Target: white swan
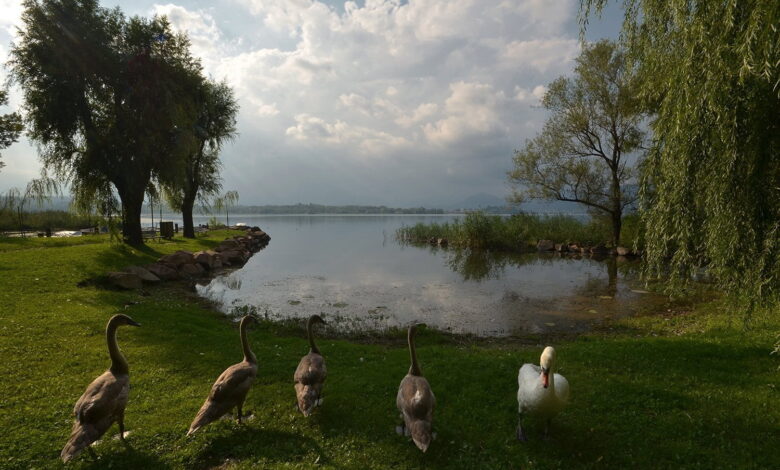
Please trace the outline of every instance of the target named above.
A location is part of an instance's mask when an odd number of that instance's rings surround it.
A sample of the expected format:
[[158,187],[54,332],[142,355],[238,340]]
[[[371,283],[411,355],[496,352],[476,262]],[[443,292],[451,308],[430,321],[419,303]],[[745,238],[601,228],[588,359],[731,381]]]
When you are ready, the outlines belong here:
[[517,431],[517,438],[522,441],[528,441],[521,427],[523,415],[529,414],[545,420],[545,438],[548,435],[550,420],[555,416],[566,406],[569,396],[569,385],[567,380],[561,375],[553,372],[555,364],[555,349],[549,346],[544,349],[540,359],[541,367],[527,363],[520,368],[518,376],[518,390],[517,397],[519,408],[519,415]]

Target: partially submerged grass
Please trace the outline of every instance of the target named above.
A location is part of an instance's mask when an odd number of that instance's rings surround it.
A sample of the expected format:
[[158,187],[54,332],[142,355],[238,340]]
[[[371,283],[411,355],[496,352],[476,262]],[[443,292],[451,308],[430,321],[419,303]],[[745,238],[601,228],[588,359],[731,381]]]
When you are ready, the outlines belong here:
[[418,357],[438,399],[433,425],[439,435],[426,455],[392,431],[398,420],[394,402],[397,386],[409,366],[401,331],[376,344],[330,339],[319,340],[329,368],[324,406],[306,420],[295,410],[292,372],[307,348],[302,326],[264,324],[249,333],[261,368],[245,405],[255,416],[241,427],[227,420],[214,423],[189,439],[183,435],[218,374],[241,357],[236,325],[179,285],[149,289],[151,295],[76,286],[80,281],[129,264],[144,263],[172,250],[211,247],[230,233],[221,231],[197,240],[154,243],[141,250],[110,244],[106,240],[86,238],[63,243],[34,239],[23,242],[0,241],[0,304],[3,310],[0,346],[0,468],[59,468],[58,455],[70,432],[72,406],[89,382],[109,366],[103,330],[110,315],[124,311],[144,326],[119,330],[119,342],[130,364],[132,389],[126,417],[130,448],[113,439],[115,426],[96,448],[98,462],[83,454],[69,467],[78,468],[716,468],[780,468],[780,422],[778,358],[770,354],[780,322],[776,314],[755,318],[749,331],[716,301],[690,310],[643,316],[614,323],[608,330],[557,343],[559,370],[572,384],[572,403],[553,424],[551,442],[541,440],[541,426],[529,425],[530,443],[515,441],[517,369],[524,362],[537,362],[542,345],[522,345],[509,340],[498,344],[464,343],[434,331],[422,331],[418,339]]
[[[535,248],[537,241],[545,239],[560,243],[575,242],[590,245],[605,243],[612,237],[609,222],[596,217],[585,221],[566,215],[554,215],[518,214],[510,216],[489,215],[479,212],[468,213],[465,218],[443,223],[420,223],[410,226],[404,226],[397,231],[396,237],[401,240],[415,242],[424,242],[432,238],[446,238],[449,243],[476,248],[510,251],[522,251]],[[634,215],[625,217],[622,241],[624,245],[633,247],[641,235],[636,228],[638,221]]]

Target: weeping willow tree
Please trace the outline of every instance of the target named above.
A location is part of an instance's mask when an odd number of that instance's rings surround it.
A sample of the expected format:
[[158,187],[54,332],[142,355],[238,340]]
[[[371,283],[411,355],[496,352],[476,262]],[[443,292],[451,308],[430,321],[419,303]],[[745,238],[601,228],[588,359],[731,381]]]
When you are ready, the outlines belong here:
[[226,226],[230,227],[229,226],[229,209],[236,205],[239,200],[239,195],[238,191],[232,190],[227,192],[221,196],[215,198],[213,204],[214,208],[219,211],[224,210],[226,214]]
[[193,215],[193,209],[197,199],[204,205],[208,205],[210,198],[216,196],[222,188],[220,173],[221,165],[219,154],[224,144],[236,136],[236,117],[238,106],[231,88],[227,83],[204,79],[199,72],[190,95],[197,113],[188,136],[188,147],[182,171],[174,178],[166,180],[163,188],[167,200],[171,207],[181,210],[183,221],[183,237],[195,238]]
[[24,218],[27,210],[30,203],[35,203],[39,209],[45,203],[51,201],[51,198],[60,194],[60,189],[57,182],[44,173],[38,178],[31,180],[27,185],[24,192],[17,188],[10,188],[0,200],[0,215],[4,212],[8,211],[16,221],[21,236],[25,237],[25,229]]
[[[723,290],[736,296],[749,308],[778,301],[780,294],[780,30],[780,2],[761,0],[623,0],[625,15],[622,38],[641,75],[640,97],[654,116],[651,126],[655,138],[647,157],[642,192],[642,209],[646,230],[647,270],[650,275],[670,275],[672,289],[683,289],[703,266]],[[588,17],[601,11],[607,0],[582,0],[581,20],[586,28]]]
[[25,98],[24,111],[29,137],[37,144],[44,168],[71,187],[78,206],[89,206],[92,200],[100,199],[106,205],[113,205],[116,194],[121,205],[123,234],[129,244],[143,243],[140,220],[145,188],[150,180],[173,178],[182,168],[183,155],[178,140],[194,112],[186,95],[188,81],[201,66],[189,53],[189,41],[185,35],[174,33],[165,17],[146,18],[138,17],[126,18],[119,9],[105,9],[95,0],[25,0],[17,40],[11,50],[10,70],[12,79],[21,87]]
[[[21,116],[17,113],[9,113],[11,114],[0,115],[0,150],[4,149],[16,142],[23,129]],[[7,91],[0,89],[0,106],[5,106],[8,102]],[[0,170],[6,165],[0,159]]]

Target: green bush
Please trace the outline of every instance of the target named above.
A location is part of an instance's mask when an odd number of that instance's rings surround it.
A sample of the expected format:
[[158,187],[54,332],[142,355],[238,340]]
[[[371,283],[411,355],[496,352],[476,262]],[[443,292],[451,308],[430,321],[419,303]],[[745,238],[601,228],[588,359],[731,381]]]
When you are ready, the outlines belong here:
[[208,226],[213,229],[221,228],[225,228],[227,226],[219,220],[216,216],[212,216],[208,221]]

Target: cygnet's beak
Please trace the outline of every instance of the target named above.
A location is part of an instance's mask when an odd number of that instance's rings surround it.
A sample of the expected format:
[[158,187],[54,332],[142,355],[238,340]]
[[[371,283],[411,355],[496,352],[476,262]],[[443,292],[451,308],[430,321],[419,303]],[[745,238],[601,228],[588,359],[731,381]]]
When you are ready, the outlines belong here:
[[549,384],[549,371],[543,368],[541,377],[542,381],[542,384],[545,389],[548,388]]
[[129,319],[128,322],[129,325],[137,327],[141,327],[141,324],[131,319]]

